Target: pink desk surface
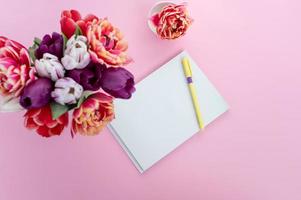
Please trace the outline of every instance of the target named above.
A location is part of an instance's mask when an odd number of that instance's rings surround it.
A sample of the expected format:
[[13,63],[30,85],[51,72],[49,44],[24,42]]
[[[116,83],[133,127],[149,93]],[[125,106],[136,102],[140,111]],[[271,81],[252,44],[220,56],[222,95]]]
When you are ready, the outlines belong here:
[[70,200],[96,199],[107,200],[123,199],[134,200],[183,200],[209,199],[214,200],[301,200],[301,36],[300,15],[301,3],[297,0],[255,0],[251,1],[231,0],[189,0],[191,13],[195,21],[185,38],[172,42],[159,40],[149,30],[146,23],[147,12],[156,0],[64,0],[41,0],[33,1],[1,0],[0,25],[0,34],[19,41],[25,45],[30,45],[33,37],[59,30],[60,11],[69,8],[76,8],[85,14],[92,12],[100,16],[108,16],[111,21],[123,31],[130,45],[129,53],[136,61],[128,67],[139,81],[146,76],[182,49],[187,49],[230,104],[231,110],[207,129],[205,133],[194,137],[161,162],[142,175],[136,169],[122,149],[107,130],[95,137],[76,137],[72,140],[68,130],[60,137],[45,139],[24,128],[22,114],[0,114],[0,200],[17,200],[21,199],[36,200]]

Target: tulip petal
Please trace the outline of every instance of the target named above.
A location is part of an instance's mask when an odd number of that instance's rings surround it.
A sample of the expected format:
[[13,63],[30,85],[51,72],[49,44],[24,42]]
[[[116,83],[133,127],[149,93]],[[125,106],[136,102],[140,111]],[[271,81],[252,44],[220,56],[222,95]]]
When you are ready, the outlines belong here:
[[51,136],[54,135],[60,135],[62,132],[64,128],[64,126],[62,125],[58,125],[53,128],[49,129],[49,133]]
[[71,19],[71,14],[69,10],[63,10],[61,13],[61,18],[66,17],[70,17]]
[[131,98],[132,94],[131,96],[131,93],[123,89],[119,89],[121,90],[111,91],[108,92],[113,96],[117,98],[127,99]]
[[85,22],[90,22],[94,20],[98,20],[98,17],[92,14],[88,14],[84,19]]
[[66,17],[63,17],[60,22],[61,24],[61,29],[64,34],[68,39],[75,33],[77,24],[71,19]]
[[76,21],[81,20],[81,13],[80,15],[79,11],[75,10],[71,10],[70,13],[71,13],[71,17],[76,23]]
[[44,124],[50,129],[56,127],[58,124],[58,122],[54,120],[53,120],[51,121],[50,121]]
[[66,126],[68,123],[68,113],[63,114],[65,115],[60,116],[57,120],[59,124],[64,125]]
[[30,129],[34,129],[38,128],[38,126],[34,121],[32,118],[25,118],[24,124],[26,128]]
[[25,66],[30,66],[30,60],[29,55],[27,50],[23,48],[23,49],[20,50],[20,63],[27,65]]
[[115,49],[118,49],[120,51],[126,51],[128,48],[128,43],[127,42],[123,40],[124,41],[120,41],[116,44]]
[[33,118],[40,114],[41,113],[41,109],[31,109],[29,110],[25,113],[24,117],[28,117]]
[[91,94],[91,98],[93,98],[97,100],[97,101],[104,102],[112,102],[113,100],[113,98],[112,97],[99,92],[97,93],[96,93],[92,95]]
[[46,107],[43,108],[45,109],[41,109],[41,113],[37,116],[34,119],[35,122],[41,126],[42,125],[44,125],[52,123],[53,119],[52,121],[51,111],[49,107],[50,106],[46,106]]
[[38,134],[44,137],[50,137],[51,135],[50,133],[49,135],[49,130],[47,126],[41,126],[36,130]]
[[81,30],[82,34],[86,36],[87,26],[85,21],[81,20],[77,21],[76,23]]
[[156,26],[160,25],[159,24],[160,18],[159,19],[159,14],[156,14],[152,16],[151,19],[152,23]]
[[0,48],[4,46],[5,46],[5,45],[7,38],[2,36],[0,36]]

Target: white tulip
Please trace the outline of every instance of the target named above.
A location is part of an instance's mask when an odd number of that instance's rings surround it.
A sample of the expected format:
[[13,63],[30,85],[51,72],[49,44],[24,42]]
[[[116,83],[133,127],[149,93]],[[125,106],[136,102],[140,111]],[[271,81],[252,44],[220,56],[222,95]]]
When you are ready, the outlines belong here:
[[87,44],[87,38],[84,36],[77,36],[73,35],[68,41],[66,45],[66,49],[64,53],[64,56],[61,61],[66,70],[78,69],[82,69],[88,65],[90,61],[90,55],[88,51]]
[[50,78],[53,81],[55,81],[63,77],[64,77],[65,72],[64,68],[56,56],[48,53],[44,53],[43,56],[44,57],[39,60],[36,60],[35,63],[35,68],[39,76],[42,77]]
[[83,92],[83,87],[72,79],[73,78],[66,77],[56,81],[54,90],[51,94],[51,95],[57,103],[61,104],[62,105],[69,104],[73,104],[77,103],[77,101],[81,96]]
[[19,100],[19,98],[17,98],[13,95],[4,96],[0,95],[0,112],[14,112],[24,110],[24,108],[20,105]]

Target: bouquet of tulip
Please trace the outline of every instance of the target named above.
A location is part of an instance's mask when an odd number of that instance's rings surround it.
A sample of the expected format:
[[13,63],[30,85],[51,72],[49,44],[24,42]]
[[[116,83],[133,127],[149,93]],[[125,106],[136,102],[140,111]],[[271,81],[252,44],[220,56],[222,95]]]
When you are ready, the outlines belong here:
[[71,134],[92,135],[98,134],[104,126],[114,119],[113,98],[129,99],[134,91],[134,76],[123,67],[131,61],[126,52],[128,47],[121,32],[105,18],[101,19],[91,14],[83,18],[77,10],[62,11],[60,23],[62,33],[47,34],[41,39],[35,38],[33,46],[27,49],[19,43],[1,36],[0,37],[0,111],[18,111],[23,109],[27,110],[25,114],[25,126],[30,129],[34,129],[41,136],[48,137],[61,134],[63,130],[68,124],[68,112],[73,109]]

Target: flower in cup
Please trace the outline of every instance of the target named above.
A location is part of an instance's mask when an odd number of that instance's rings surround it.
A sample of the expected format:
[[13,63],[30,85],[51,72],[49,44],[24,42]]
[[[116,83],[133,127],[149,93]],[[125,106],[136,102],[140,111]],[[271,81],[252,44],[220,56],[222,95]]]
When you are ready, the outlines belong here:
[[183,4],[178,5],[174,4],[171,3],[163,8],[159,13],[157,13],[151,17],[151,22],[155,25],[158,36],[163,39],[174,39],[179,38],[179,37],[184,35],[191,24],[193,20],[192,19],[188,14],[186,6]]

